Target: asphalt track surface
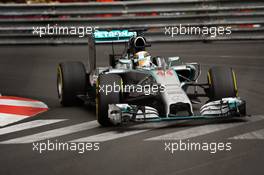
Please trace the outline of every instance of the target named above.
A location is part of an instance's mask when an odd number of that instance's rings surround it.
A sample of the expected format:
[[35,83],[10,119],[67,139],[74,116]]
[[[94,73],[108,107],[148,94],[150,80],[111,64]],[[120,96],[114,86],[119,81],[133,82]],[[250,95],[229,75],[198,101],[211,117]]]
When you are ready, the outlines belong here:
[[[179,55],[187,62],[200,62],[203,70],[201,77],[202,82],[206,80],[206,72],[208,68],[215,65],[230,66],[234,68],[237,74],[239,90],[239,95],[247,101],[248,112],[252,117],[241,120],[220,121],[216,120],[204,121],[186,121],[167,124],[152,124],[131,126],[115,128],[104,128],[97,126],[91,129],[84,129],[56,137],[50,139],[64,142],[84,138],[111,131],[118,133],[141,130],[143,132],[101,142],[99,151],[88,151],[83,154],[69,151],[53,151],[41,153],[32,150],[32,143],[20,144],[0,144],[0,175],[24,174],[31,175],[63,174],[68,175],[77,174],[114,174],[118,175],[131,174],[163,174],[174,175],[178,174],[229,175],[240,175],[257,174],[262,175],[264,171],[263,165],[264,159],[264,144],[263,137],[259,135],[250,139],[228,139],[236,136],[264,129],[263,111],[264,91],[264,81],[263,77],[264,67],[264,42],[233,42],[199,43],[154,43],[149,50],[152,55],[172,56]],[[87,56],[87,46],[57,46],[0,46],[0,92],[5,95],[21,96],[41,100],[49,106],[49,111],[20,123],[30,122],[36,120],[68,119],[48,125],[0,135],[0,142],[65,127],[83,123],[95,120],[95,111],[89,107],[71,107],[65,108],[61,107],[57,99],[56,86],[56,67],[59,62],[77,60],[86,62]],[[232,142],[232,151],[220,151],[214,154],[204,151],[176,151],[172,154],[165,150],[164,142],[178,142],[178,140],[166,141],[151,139],[166,134],[177,133],[173,135],[179,137],[180,130],[184,133],[181,137],[186,138],[192,134],[196,137],[189,138],[188,142]],[[110,45],[98,47],[98,65],[105,65],[108,61],[107,56],[111,49]],[[121,50],[123,46],[117,46],[116,50]],[[195,132],[185,132],[187,130]]]

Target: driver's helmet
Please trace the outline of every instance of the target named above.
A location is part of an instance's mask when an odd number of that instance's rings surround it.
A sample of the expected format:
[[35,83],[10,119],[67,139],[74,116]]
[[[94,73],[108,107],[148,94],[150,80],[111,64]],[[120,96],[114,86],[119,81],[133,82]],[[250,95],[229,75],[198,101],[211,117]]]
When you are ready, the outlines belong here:
[[136,53],[134,57],[136,61],[137,65],[137,66],[142,67],[150,67],[151,65],[151,57],[149,53],[145,51],[140,51]]

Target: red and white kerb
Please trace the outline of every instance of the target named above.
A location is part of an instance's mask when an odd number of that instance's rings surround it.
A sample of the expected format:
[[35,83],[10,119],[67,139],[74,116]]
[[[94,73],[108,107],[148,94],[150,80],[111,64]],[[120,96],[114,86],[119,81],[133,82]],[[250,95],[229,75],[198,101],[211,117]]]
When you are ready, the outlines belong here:
[[48,110],[48,106],[44,103],[43,102],[31,99],[18,97],[8,96],[0,96],[0,127],[3,126],[22,120],[26,118],[31,117]]

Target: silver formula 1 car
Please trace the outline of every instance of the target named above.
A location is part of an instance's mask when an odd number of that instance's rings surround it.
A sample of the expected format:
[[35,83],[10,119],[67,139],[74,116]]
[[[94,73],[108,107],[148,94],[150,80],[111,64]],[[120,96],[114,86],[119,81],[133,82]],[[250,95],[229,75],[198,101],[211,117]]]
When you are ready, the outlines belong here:
[[[232,68],[224,67],[213,67],[209,69],[207,76],[207,82],[203,83],[198,83],[198,79],[201,74],[201,69],[199,63],[184,63],[178,56],[166,58],[157,56],[150,55],[145,49],[150,46],[143,35],[142,30],[133,31],[125,30],[114,30],[112,31],[97,31],[90,37],[88,42],[89,50],[89,66],[85,67],[83,63],[79,62],[65,62],[59,64],[57,74],[57,85],[59,100],[63,106],[69,106],[84,103],[95,104],[97,120],[102,126],[117,125],[131,121],[136,121],[140,122],[185,119],[216,118],[239,117],[246,116],[246,103],[238,97],[238,92],[235,73]],[[109,55],[109,67],[96,67],[96,44],[108,42],[113,44],[116,42],[125,42],[126,45],[124,54],[113,54]],[[200,104],[200,111],[195,113],[193,107],[194,104]],[[206,97],[207,101],[203,105],[199,97]]]

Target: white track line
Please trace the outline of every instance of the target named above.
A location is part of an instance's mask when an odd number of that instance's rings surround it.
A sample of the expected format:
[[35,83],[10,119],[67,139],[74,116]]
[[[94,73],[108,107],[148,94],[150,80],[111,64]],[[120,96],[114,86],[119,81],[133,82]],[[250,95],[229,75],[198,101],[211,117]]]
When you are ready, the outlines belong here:
[[264,139],[264,129],[260,129],[260,130],[255,131],[239,135],[229,138],[230,139],[238,140],[245,139]]
[[51,130],[35,134],[17,138],[8,140],[1,142],[0,143],[1,144],[15,144],[30,143],[52,138],[74,133],[78,132],[95,128],[99,126],[96,120],[88,122],[65,127]]
[[100,134],[95,135],[74,140],[70,141],[71,142],[102,142],[116,139],[137,134],[148,131],[149,130],[133,130],[131,131],[127,131],[121,132],[115,131],[111,131]]
[[59,122],[66,120],[67,119],[49,119],[45,120],[38,120],[30,121],[28,122],[15,125],[14,125],[0,129],[0,135],[2,135],[15,132],[24,130],[38,127],[51,124]]
[[173,125],[178,124],[185,122],[186,121],[173,121],[169,122],[164,122],[150,123],[146,123],[140,124],[127,128],[127,130],[123,131],[111,131],[99,134],[81,138],[70,141],[71,142],[102,142],[117,139],[133,135],[149,131],[155,129]]
[[48,108],[47,105],[42,102],[38,101],[25,101],[21,100],[7,99],[0,99],[0,105],[18,106],[28,107],[39,108]]
[[232,123],[216,124],[212,124],[194,127],[187,129],[178,131],[163,135],[146,139],[144,140],[147,141],[166,140],[180,140],[187,139],[204,135],[219,131],[220,131],[238,126],[242,125],[247,124],[250,122],[262,120],[264,119],[264,116],[252,116],[252,118],[250,118],[249,122],[242,122]]

